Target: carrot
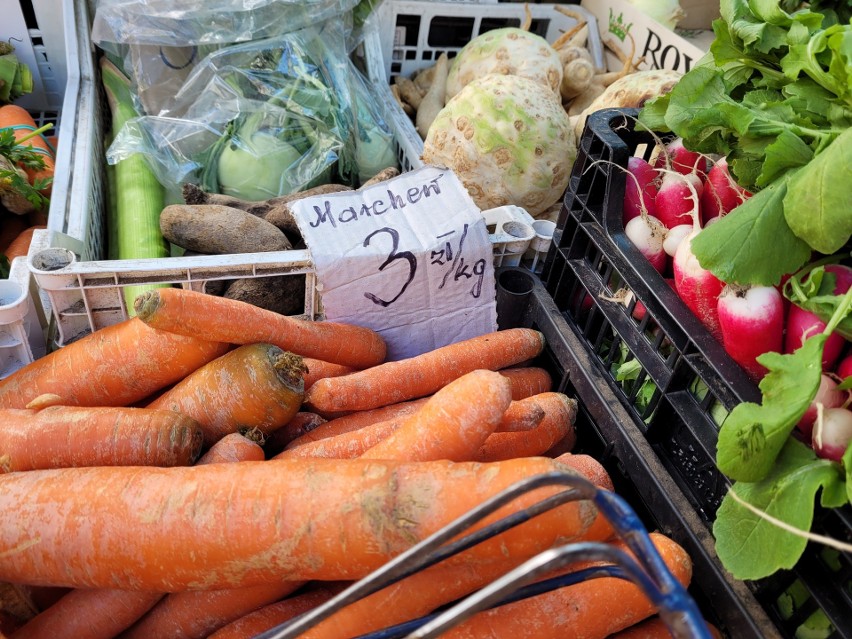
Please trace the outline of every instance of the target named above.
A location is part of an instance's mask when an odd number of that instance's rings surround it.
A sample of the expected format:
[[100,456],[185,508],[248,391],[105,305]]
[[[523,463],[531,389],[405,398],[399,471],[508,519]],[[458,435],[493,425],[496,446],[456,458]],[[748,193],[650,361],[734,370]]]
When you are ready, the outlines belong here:
[[47,228],[43,225],[37,225],[28,227],[18,235],[15,238],[6,248],[3,252],[10,261],[17,257],[25,257],[28,253],[29,247],[31,243],[34,231]]
[[230,623],[226,626],[209,635],[209,639],[250,639],[258,634],[307,612],[324,603],[334,596],[334,591],[326,588],[321,588],[287,598],[254,611]]
[[455,461],[467,461],[495,430],[511,402],[511,392],[508,380],[494,371],[476,370],[453,381],[433,395],[416,414],[409,417],[388,437],[365,452],[361,457],[367,459],[394,459],[402,456],[409,461],[426,461],[444,459]]
[[303,356],[360,369],[376,365],[384,361],[386,354],[386,344],[379,334],[368,328],[331,322],[314,322],[281,315],[241,301],[209,295],[187,289],[167,288],[147,292],[137,298],[134,305],[138,317],[152,327],[190,336],[203,336],[208,339],[239,344],[266,342]]
[[404,418],[419,411],[429,398],[428,397],[415,400],[394,404],[374,409],[353,412],[327,421],[316,428],[305,433],[288,444],[287,449],[295,448],[309,443],[331,438],[348,433],[354,432],[381,422],[392,421],[397,424]]
[[303,359],[306,369],[304,376],[305,391],[319,379],[330,377],[336,377],[354,372],[356,369],[351,367],[332,363],[321,360],[305,357]]
[[[314,437],[315,441],[308,441],[313,434],[309,433],[288,445],[285,450],[274,457],[279,459],[320,457],[325,458],[352,459],[362,456],[369,450],[388,440],[393,438],[402,425],[413,420],[413,424],[417,424],[418,416],[432,398],[439,394],[440,390],[434,396],[362,412],[374,414],[384,412],[392,417],[383,421],[368,424],[359,427],[359,413],[354,413],[327,423],[342,422],[336,426],[322,431],[323,437]],[[510,403],[497,424],[496,431],[519,431],[528,430],[545,416],[544,410],[536,402],[517,400]],[[478,456],[472,450],[465,460],[470,461]],[[451,425],[447,423],[434,427],[443,431]],[[385,453],[391,450],[388,444],[384,446]],[[327,424],[323,424],[316,430],[322,430]],[[333,434],[333,430],[343,431],[338,434]],[[434,438],[426,436],[429,441],[434,441]],[[452,437],[453,433],[445,436]]]
[[[333,418],[289,443],[288,447],[296,447],[314,441],[354,431],[368,425],[413,414],[423,406],[429,397],[386,405],[378,408],[352,412]],[[510,381],[512,399],[517,401],[539,393],[546,392],[550,389],[550,376],[544,369],[530,367],[528,368],[502,369],[498,372]],[[513,421],[514,426],[498,426],[498,430],[520,430],[525,427],[508,416],[507,420]],[[521,410],[510,405],[509,411]]]
[[[612,480],[609,474],[599,461],[588,455],[580,454],[564,453],[555,458],[557,463],[564,469],[569,469],[584,477],[599,488],[613,492],[614,488]],[[598,516],[588,531],[589,539],[606,540],[612,538],[616,533],[607,517]]]
[[[527,458],[487,464],[440,461],[415,463],[369,460],[286,460],[169,468],[143,467],[94,467],[10,473],[0,476],[0,511],[10,514],[0,520],[0,580],[37,585],[125,588],[167,591],[234,588],[285,581],[357,579],[507,486],[523,478],[557,469],[557,463],[547,458]],[[549,547],[557,539],[581,538],[596,519],[597,511],[591,502],[568,503],[466,551],[460,561],[485,561],[498,550],[506,556],[532,548]],[[545,487],[512,502],[491,517],[515,511],[559,490]]]
[[279,347],[269,344],[258,343],[240,346],[199,368],[149,404],[148,408],[170,410],[190,416],[199,423],[204,434],[204,442],[207,447],[228,433],[254,429],[265,435],[287,423],[300,408],[304,394],[303,366],[301,357],[282,351]]
[[[52,606],[35,617],[15,634],[14,639],[51,639],[62,636],[74,637],[78,639],[110,639],[131,626],[157,604],[163,597],[164,593],[156,592],[108,589],[73,589]],[[237,433],[220,439],[196,464],[234,463],[258,458],[257,450],[262,460],[263,453],[261,448]]]
[[[27,110],[17,105],[9,104],[0,107],[0,129],[7,128],[13,128],[16,140],[21,140],[37,130],[38,126]],[[25,146],[29,146],[43,154],[44,165],[43,169],[34,169],[23,167],[32,185],[38,179],[53,179],[55,169],[55,153],[43,135],[39,134],[29,138],[21,144]],[[42,191],[48,197],[51,192],[51,185]]]
[[485,462],[520,457],[543,455],[555,445],[566,438],[574,438],[573,424],[577,413],[577,402],[560,393],[551,393],[540,394],[522,401],[518,405],[534,404],[543,410],[544,416],[540,423],[531,430],[518,432],[495,432],[488,437],[472,459]]
[[81,407],[51,406],[40,410],[10,409],[0,410],[0,469],[5,472],[78,466],[150,465],[157,466],[189,465],[196,460],[201,450],[202,432],[198,424],[189,417],[168,411],[117,407]]
[[382,364],[341,377],[318,380],[306,394],[306,404],[323,411],[366,410],[428,395],[468,372],[479,369],[498,370],[534,358],[542,351],[544,343],[542,333],[531,329],[516,328],[491,333],[458,342],[406,359]]
[[[663,621],[660,617],[655,616],[624,630],[618,632],[611,635],[608,639],[671,639],[672,635]],[[722,639],[722,636],[716,628],[710,624],[707,624],[710,634],[716,639]]]
[[152,329],[135,317],[96,331],[19,369],[0,382],[0,408],[24,408],[30,400],[42,394],[53,393],[61,395],[68,405],[87,406],[124,406],[132,404],[177,381],[227,350],[227,344],[186,337]]
[[[657,611],[638,587],[629,581],[607,577],[586,581],[513,603],[479,613],[441,636],[447,639],[479,639],[486,637],[497,639],[554,639],[569,636],[575,639],[603,639],[652,615]],[[691,578],[692,566],[690,558],[678,544],[663,535],[651,533],[652,539],[666,564],[680,583],[687,586]],[[627,550],[621,541],[612,541],[614,546]]]
[[262,461],[266,458],[263,448],[255,442],[239,433],[231,433],[221,438],[198,460],[197,465],[201,465],[217,463],[234,463],[242,461]]
[[271,457],[280,453],[292,442],[307,436],[314,430],[325,424],[326,420],[322,417],[314,413],[306,411],[300,411],[295,414],[292,419],[282,427],[272,432],[267,438],[263,446],[267,457]]
[[514,367],[512,368],[505,368],[499,371],[503,375],[511,380],[513,392],[513,400],[520,400],[541,393],[552,391],[552,379],[549,373],[545,369],[538,367]]

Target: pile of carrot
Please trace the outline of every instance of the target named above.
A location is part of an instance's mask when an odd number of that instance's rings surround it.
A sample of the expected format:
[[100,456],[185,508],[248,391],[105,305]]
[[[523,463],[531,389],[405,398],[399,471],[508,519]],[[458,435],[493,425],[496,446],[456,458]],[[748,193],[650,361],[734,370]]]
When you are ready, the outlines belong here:
[[[0,623],[0,631],[15,639],[73,636],[86,639],[250,637],[309,610],[519,479],[557,470],[576,474],[609,491],[614,487],[603,465],[586,455],[572,453],[577,401],[553,390],[549,373],[534,364],[544,347],[542,334],[527,327],[498,331],[400,361],[386,362],[382,337],[366,328],[286,318],[236,302],[181,289],[158,289],[138,297],[136,317],[86,336],[0,380],[0,550],[0,580],[50,600],[27,618]],[[345,608],[303,636],[345,639],[419,617],[478,589],[545,549],[579,540],[621,543],[590,501],[574,501],[549,511]],[[449,635],[455,637],[539,637],[576,636],[605,638],[655,615],[655,609],[633,584],[603,578],[476,615]],[[692,572],[689,556],[671,539],[655,534],[654,542],[675,576],[686,585]],[[541,488],[501,508],[480,525],[524,508],[561,489]],[[555,615],[554,610],[568,606],[571,615]]]

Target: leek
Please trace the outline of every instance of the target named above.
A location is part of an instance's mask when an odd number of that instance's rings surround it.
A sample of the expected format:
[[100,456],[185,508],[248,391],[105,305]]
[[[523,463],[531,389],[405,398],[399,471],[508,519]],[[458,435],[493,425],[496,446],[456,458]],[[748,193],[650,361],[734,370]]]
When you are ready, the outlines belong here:
[[[114,228],[108,231],[109,236],[116,238],[117,247],[107,249],[118,259],[143,259],[165,257],[169,256],[169,247],[160,230],[159,217],[165,203],[164,189],[150,168],[144,156],[136,153],[118,162],[114,167],[115,201]],[[112,118],[112,133],[114,137],[127,121],[138,116],[135,108],[129,80],[114,64],[102,57],[100,66],[102,79]],[[148,290],[165,286],[161,285],[128,286],[124,290],[124,299],[128,315],[135,315],[133,307],[136,296]]]

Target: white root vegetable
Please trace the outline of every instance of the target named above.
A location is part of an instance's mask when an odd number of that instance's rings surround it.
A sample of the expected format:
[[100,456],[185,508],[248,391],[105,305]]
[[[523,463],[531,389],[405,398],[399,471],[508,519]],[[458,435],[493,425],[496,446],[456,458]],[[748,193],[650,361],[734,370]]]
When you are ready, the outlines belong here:
[[586,117],[595,111],[607,108],[623,108],[627,107],[640,108],[649,100],[657,96],[670,92],[682,75],[678,72],[665,69],[657,70],[643,70],[624,76],[609,86],[582,111],[575,127],[575,134],[579,137],[585,124]]
[[451,167],[464,185],[479,208],[484,210],[507,204],[521,206],[534,217],[559,201],[567,185],[577,152],[570,121],[556,94],[541,83],[521,76],[489,74],[470,83],[457,95],[450,99],[435,119],[424,143],[423,162]]
[[418,109],[423,98],[423,95],[417,87],[412,79],[402,76],[397,76],[394,81],[394,83],[398,88],[399,94],[402,100],[403,100],[416,110]]
[[432,85],[428,93],[423,97],[417,110],[415,123],[417,131],[424,140],[434,119],[443,108],[445,104],[447,79],[449,60],[446,53],[442,53],[436,64]]
[[588,60],[593,65],[594,61],[590,52],[584,47],[570,46],[567,46],[556,49],[563,67],[575,59],[582,58]]
[[414,77],[413,80],[421,95],[425,95],[428,91],[431,85],[435,70],[436,65],[435,64],[424,68],[417,72]]
[[446,97],[449,100],[458,93],[469,83],[488,74],[516,75],[528,78],[550,88],[555,96],[559,96],[559,87],[562,79],[563,69],[557,53],[544,38],[518,28],[506,27],[485,32],[470,41],[459,53],[453,61],[447,78]]
[[560,86],[560,91],[562,98],[566,101],[571,100],[585,91],[591,84],[595,76],[595,70],[593,65],[589,60],[579,57],[565,64],[563,71],[563,77]]
[[[583,111],[599,97],[607,88],[593,80],[589,86],[580,94],[572,100],[567,111],[569,116],[580,118]],[[578,132],[575,126],[575,134]],[[579,130],[582,131],[582,125]]]

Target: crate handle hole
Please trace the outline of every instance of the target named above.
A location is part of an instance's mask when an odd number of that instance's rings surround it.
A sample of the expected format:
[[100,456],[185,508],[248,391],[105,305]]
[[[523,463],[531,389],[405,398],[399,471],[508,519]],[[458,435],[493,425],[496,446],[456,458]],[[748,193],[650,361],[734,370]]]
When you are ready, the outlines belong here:
[[76,261],[76,256],[72,251],[62,248],[49,248],[40,251],[31,257],[31,266],[33,270],[47,272],[51,272],[63,269]]

